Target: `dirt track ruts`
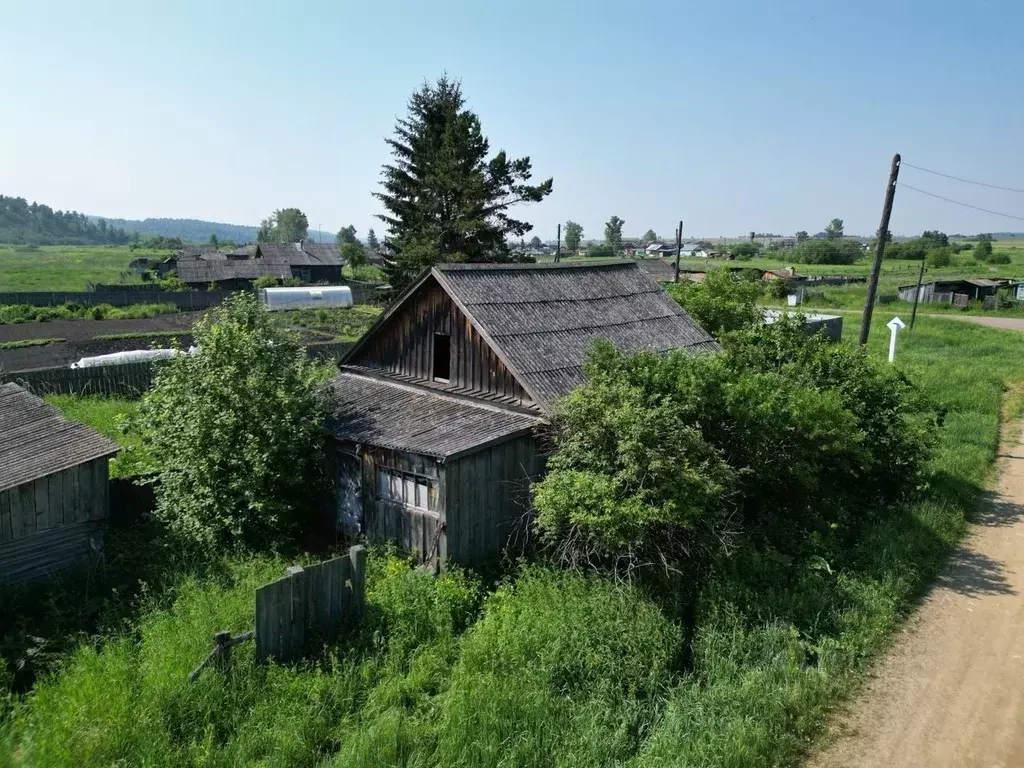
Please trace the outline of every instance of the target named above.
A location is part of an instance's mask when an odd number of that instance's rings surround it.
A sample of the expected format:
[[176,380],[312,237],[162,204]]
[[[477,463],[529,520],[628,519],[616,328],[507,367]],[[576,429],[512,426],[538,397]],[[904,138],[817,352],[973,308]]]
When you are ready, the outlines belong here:
[[1021,442],[1021,422],[1013,422],[1006,427],[1000,453],[998,482],[985,499],[978,518],[916,614],[887,656],[880,661],[863,693],[834,725],[834,740],[808,762],[816,768],[983,766],[987,768],[1024,766],[1024,446]]

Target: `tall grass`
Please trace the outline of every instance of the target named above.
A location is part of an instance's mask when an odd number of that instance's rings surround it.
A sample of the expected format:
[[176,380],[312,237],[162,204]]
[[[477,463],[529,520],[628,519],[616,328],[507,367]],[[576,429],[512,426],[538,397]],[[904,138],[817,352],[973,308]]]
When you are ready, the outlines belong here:
[[109,469],[111,478],[130,477],[137,474],[141,441],[138,435],[125,428],[125,422],[138,410],[138,400],[117,397],[67,395],[47,395],[45,400],[60,410],[66,418],[82,423],[107,436],[122,446],[121,452],[110,461]]
[[68,304],[40,307],[29,305],[0,305],[0,325],[82,319],[97,320],[118,320],[154,317],[159,315],[176,313],[180,311],[176,304],[163,303],[152,303],[148,304],[133,304],[123,307],[115,307],[108,304],[88,305]]
[[[803,561],[748,547],[718,565],[701,597],[692,673],[680,669],[681,632],[647,595],[606,581],[522,566],[487,596],[477,578],[455,572],[435,580],[388,555],[371,556],[366,619],[341,643],[296,666],[256,668],[245,648],[236,653],[230,676],[207,672],[191,687],[184,678],[207,651],[213,631],[251,629],[254,587],[281,574],[286,561],[269,557],[229,564],[223,576],[188,577],[169,593],[153,589],[132,625],[81,646],[0,725],[0,754],[17,755],[14,765],[320,766],[755,766],[796,764],[820,733],[834,704],[855,690],[867,666],[887,645],[963,532],[995,455],[1007,382],[1024,381],[1024,335],[927,318],[901,337],[897,366],[949,410],[921,498],[888,510],[865,510],[861,535],[817,548]],[[886,353],[888,316],[878,314],[869,347],[874,355]]]
[[27,251],[24,247],[0,247],[0,292],[13,291],[85,291],[87,283],[138,283],[141,279],[128,266],[131,260],[141,257],[164,258],[171,252],[140,249],[131,252],[127,246],[41,246]]

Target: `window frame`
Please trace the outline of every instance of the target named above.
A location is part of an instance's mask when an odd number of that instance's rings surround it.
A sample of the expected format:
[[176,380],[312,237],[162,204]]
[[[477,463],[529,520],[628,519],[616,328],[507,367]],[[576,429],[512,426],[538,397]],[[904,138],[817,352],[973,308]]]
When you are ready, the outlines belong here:
[[[374,490],[374,496],[377,501],[400,506],[418,512],[436,514],[437,496],[436,479],[388,466],[377,466]],[[430,508],[433,502],[434,508]]]

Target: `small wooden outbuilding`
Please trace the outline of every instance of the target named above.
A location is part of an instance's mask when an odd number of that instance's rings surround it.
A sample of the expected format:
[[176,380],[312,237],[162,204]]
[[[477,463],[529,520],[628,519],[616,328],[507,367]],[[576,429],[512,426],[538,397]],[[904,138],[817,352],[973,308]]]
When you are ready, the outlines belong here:
[[632,260],[608,262],[547,265],[460,264],[439,266],[424,272],[381,316],[375,325],[347,352],[333,386],[333,413],[328,422],[337,488],[337,521],[340,527],[361,530],[372,540],[392,540],[428,560],[438,558],[467,563],[495,554],[523,532],[530,513],[529,484],[544,472],[544,457],[537,439],[561,398],[586,381],[583,363],[593,340],[606,338],[623,351],[684,349],[694,354],[718,351],[718,344]]
[[117,444],[86,426],[64,418],[58,410],[15,384],[0,385],[0,583],[22,581],[43,577],[82,560],[99,547],[103,521],[109,516],[108,460],[120,449]]

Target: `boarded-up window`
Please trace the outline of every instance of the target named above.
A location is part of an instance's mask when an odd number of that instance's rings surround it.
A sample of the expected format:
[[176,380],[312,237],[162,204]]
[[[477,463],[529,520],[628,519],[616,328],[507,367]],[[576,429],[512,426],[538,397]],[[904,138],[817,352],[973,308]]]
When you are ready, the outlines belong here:
[[437,494],[432,482],[429,478],[389,468],[377,468],[377,496],[379,500],[400,504],[412,508],[430,511],[436,511]]
[[450,378],[450,335],[435,332],[434,337],[433,370],[433,380],[444,382],[449,382]]

